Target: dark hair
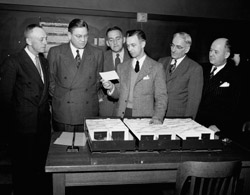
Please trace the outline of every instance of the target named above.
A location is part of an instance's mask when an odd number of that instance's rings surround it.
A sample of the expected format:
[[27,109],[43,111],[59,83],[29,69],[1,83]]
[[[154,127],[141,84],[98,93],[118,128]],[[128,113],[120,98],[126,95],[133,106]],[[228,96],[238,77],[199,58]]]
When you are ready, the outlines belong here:
[[88,32],[89,28],[88,25],[84,20],[80,19],[73,19],[69,24],[68,28],[68,32],[71,32],[71,34],[73,30],[78,27],[81,28],[82,27],[86,27]]
[[24,37],[27,38],[32,30],[35,28],[41,28],[43,27],[37,24],[30,24],[25,28],[24,33]]
[[130,30],[126,32],[126,37],[130,37],[136,35],[137,35],[138,39],[141,40],[146,41],[146,36],[144,32],[142,30],[138,29],[136,30]]
[[117,26],[113,26],[113,27],[108,28],[106,32],[106,37],[110,31],[117,30],[121,32],[122,35],[123,33],[123,32],[121,28]]
[[231,43],[229,39],[227,39],[225,43],[225,47],[230,54],[231,52]]

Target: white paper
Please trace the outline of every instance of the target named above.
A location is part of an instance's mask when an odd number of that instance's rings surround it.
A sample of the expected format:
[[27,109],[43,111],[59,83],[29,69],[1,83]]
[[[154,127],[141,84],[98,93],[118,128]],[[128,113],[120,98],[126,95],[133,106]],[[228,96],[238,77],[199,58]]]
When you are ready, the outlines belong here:
[[[62,132],[60,136],[55,140],[54,144],[63,145],[71,146],[72,145],[73,133],[74,132]],[[75,135],[75,140],[74,145],[77,146],[85,146],[86,140],[85,134],[81,132],[76,132]]]
[[113,71],[101,72],[99,73],[102,78],[102,79],[107,80],[112,80],[119,79],[119,77],[114,69]]

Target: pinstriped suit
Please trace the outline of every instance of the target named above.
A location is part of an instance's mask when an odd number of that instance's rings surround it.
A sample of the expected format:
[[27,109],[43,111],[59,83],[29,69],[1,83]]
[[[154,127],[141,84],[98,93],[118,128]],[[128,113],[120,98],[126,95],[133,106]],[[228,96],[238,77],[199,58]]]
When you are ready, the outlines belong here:
[[238,80],[235,66],[229,61],[216,75],[209,79],[210,72],[212,67],[211,64],[207,65],[204,65],[204,86],[202,98],[196,120],[200,123],[206,126],[215,125],[223,131],[229,132],[232,127],[233,122],[235,121],[234,118],[237,113],[234,112],[236,108],[238,102],[239,92],[239,88],[240,86]]
[[[115,105],[117,101],[118,100],[113,99],[112,97],[107,95],[107,92],[104,88],[103,93],[103,100],[99,105],[99,115],[102,116],[110,116],[114,115],[113,110],[114,112]],[[114,62],[113,59],[112,52],[113,51],[109,50],[104,53],[104,71],[110,71],[115,70]],[[131,58],[127,50],[127,49],[124,48],[124,55],[123,62]]]

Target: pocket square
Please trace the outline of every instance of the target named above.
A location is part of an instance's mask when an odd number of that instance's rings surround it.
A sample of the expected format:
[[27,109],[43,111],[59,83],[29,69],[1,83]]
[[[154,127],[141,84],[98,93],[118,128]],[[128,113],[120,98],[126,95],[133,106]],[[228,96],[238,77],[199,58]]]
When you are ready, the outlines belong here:
[[147,75],[148,76],[143,77],[143,80],[147,80],[151,78]]
[[230,85],[230,83],[226,82],[223,83],[219,86],[222,87],[229,87]]

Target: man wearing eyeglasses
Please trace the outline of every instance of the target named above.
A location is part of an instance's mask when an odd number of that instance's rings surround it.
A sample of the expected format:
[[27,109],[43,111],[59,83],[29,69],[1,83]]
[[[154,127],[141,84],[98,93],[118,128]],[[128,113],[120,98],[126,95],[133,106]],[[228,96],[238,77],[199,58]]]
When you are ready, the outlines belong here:
[[48,59],[50,66],[50,93],[52,97],[52,105],[53,127],[54,131],[83,131],[83,127],[84,117],[93,117],[98,116],[99,109],[98,105],[98,93],[100,81],[99,72],[102,72],[103,66],[103,54],[102,50],[91,46],[88,42],[88,38],[89,28],[87,23],[81,19],[74,19],[69,23],[68,32],[69,43],[62,44],[51,48],[48,54]]
[[166,72],[166,79],[168,95],[168,107],[166,113],[166,117],[191,117],[195,119],[198,109],[201,98],[203,85],[203,71],[201,66],[196,62],[188,57],[187,54],[189,52],[192,42],[191,36],[185,32],[178,32],[173,35],[172,43],[170,44],[171,52],[171,56],[160,58],[158,61],[163,64]]

